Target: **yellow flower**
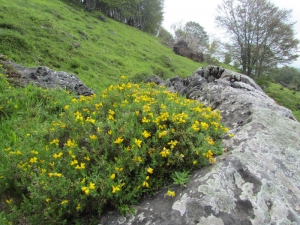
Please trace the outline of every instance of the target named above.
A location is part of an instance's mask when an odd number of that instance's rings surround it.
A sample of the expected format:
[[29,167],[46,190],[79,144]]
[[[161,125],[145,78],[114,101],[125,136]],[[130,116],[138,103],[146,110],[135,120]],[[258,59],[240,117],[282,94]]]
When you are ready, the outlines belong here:
[[75,160],[71,161],[70,165],[77,165],[78,164],[78,160],[74,159]]
[[147,175],[145,179],[146,181],[149,180],[150,177],[148,176]]
[[85,163],[80,163],[80,167],[79,165],[76,165],[75,169],[79,169],[78,170],[86,168],[85,167]]
[[162,151],[158,154],[161,154],[162,157],[167,157],[170,153],[170,151],[166,148],[164,146],[163,151]]
[[67,143],[65,143],[66,146],[70,148],[74,148],[78,145],[75,143],[75,140],[71,140],[69,139],[68,138]]
[[168,146],[169,144],[172,150],[178,143],[178,141],[177,140],[173,141],[171,140],[172,141],[168,142]]
[[46,198],[45,200],[47,203],[51,201],[51,199],[50,198]]
[[37,162],[37,158],[35,157],[31,158],[30,158],[29,162],[30,160],[30,163],[36,163]]
[[68,200],[63,200],[61,203],[61,205],[67,204],[68,202]]
[[141,146],[142,141],[138,139],[135,138],[134,141],[136,145],[140,148]]
[[231,133],[227,135],[230,137],[231,138],[235,135]]
[[118,137],[114,142],[115,144],[119,144],[123,142],[124,139],[120,137]]
[[81,183],[85,183],[86,179],[84,177],[81,182]]
[[126,76],[122,75],[124,76],[121,76],[121,79],[126,79]]
[[151,136],[151,133],[146,131],[145,129],[142,134],[145,138],[147,138]]
[[92,182],[90,182],[89,187],[92,191],[93,190],[95,189],[95,184]]
[[193,164],[196,165],[197,163],[196,159],[195,161],[194,159]]
[[112,179],[114,179],[115,178],[115,174],[114,173],[109,177]]
[[31,153],[34,154],[38,155],[40,153],[38,151],[32,150]]
[[150,166],[147,170],[148,173],[151,174],[153,173],[153,168],[150,168]]
[[12,202],[12,199],[6,199],[6,203],[9,204]]
[[118,171],[122,172],[123,170],[123,168],[121,166],[120,168],[118,167],[115,168],[117,172]]
[[59,140],[57,139],[55,139],[51,141],[50,144],[55,144],[57,147],[59,144]]
[[167,135],[169,133],[167,131],[163,131],[158,133],[159,138],[160,138]]
[[142,123],[149,123],[151,121],[144,116],[142,119]]
[[88,156],[87,156],[83,158],[87,161],[90,161],[90,157]]
[[112,187],[112,193],[114,193],[121,190],[120,187],[120,185],[116,186],[116,188],[113,184]]
[[209,126],[207,123],[203,122],[201,122],[201,126],[203,130],[207,130]]
[[76,208],[77,211],[80,210],[81,206],[80,203],[79,203]]
[[64,154],[61,152],[60,151],[57,155],[56,152],[53,156],[53,158],[57,159],[55,158],[59,158]]
[[175,196],[175,192],[173,191],[168,190],[167,193],[168,196],[174,197]]
[[48,176],[51,177],[55,174],[52,173],[48,173]]
[[68,110],[70,106],[69,105],[65,105],[64,108],[66,110]]
[[148,182],[144,181],[142,185],[144,187],[148,188],[149,186]]
[[97,136],[95,135],[91,135],[89,136],[91,140],[93,140],[97,139]]
[[107,133],[110,135],[112,135],[112,130],[109,130]]
[[61,177],[63,175],[60,173],[56,173],[57,178],[58,177]]
[[89,193],[89,189],[88,188],[84,186],[84,187],[81,188],[81,189],[87,196]]

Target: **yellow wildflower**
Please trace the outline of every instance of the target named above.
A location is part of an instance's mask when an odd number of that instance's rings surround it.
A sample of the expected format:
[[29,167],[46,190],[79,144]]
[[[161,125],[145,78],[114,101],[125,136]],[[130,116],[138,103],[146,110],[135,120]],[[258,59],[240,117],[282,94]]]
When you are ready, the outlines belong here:
[[112,193],[114,193],[121,190],[120,187],[120,185],[116,186],[116,188],[113,184],[112,187]]
[[201,122],[201,126],[203,130],[207,130],[209,126],[207,123],[203,122]]
[[149,180],[150,177],[148,176],[147,175],[145,179],[146,181]]
[[47,203],[51,201],[51,199],[50,198],[46,198],[45,200]]
[[78,160],[74,159],[75,160],[71,161],[70,165],[72,166],[73,165],[77,165],[78,164]]
[[95,135],[91,135],[88,137],[92,140],[98,139],[97,138],[97,136]]
[[68,139],[67,142],[68,143],[65,143],[66,146],[70,148],[75,148],[77,145],[75,141],[76,140],[72,140]]
[[12,202],[12,199],[6,199],[6,203],[9,204]]
[[148,182],[144,181],[142,185],[144,187],[148,188],[149,186]]
[[55,144],[57,147],[59,144],[59,140],[57,139],[55,139],[51,141],[50,144]]
[[136,145],[140,148],[141,146],[142,141],[138,139],[135,138],[134,141]]
[[168,146],[169,144],[172,150],[178,143],[178,141],[177,140],[173,141],[171,140],[172,141],[168,142]]
[[142,119],[142,123],[149,123],[151,121],[144,116]]
[[115,173],[111,174],[110,178],[113,179],[115,178]]
[[68,200],[63,200],[61,203],[61,205],[67,204],[68,202]]
[[151,174],[153,173],[153,168],[149,167],[147,170],[148,173]]
[[92,182],[90,182],[89,187],[92,191],[93,190],[95,189],[95,184]]
[[123,142],[124,139],[122,137],[118,137],[114,142],[115,144],[119,144]]
[[151,133],[146,131],[145,129],[142,134],[145,138],[147,138],[151,136]]
[[163,131],[158,133],[159,138],[160,138],[167,135],[169,133],[167,131]]
[[33,158],[30,158],[29,162],[30,160],[30,163],[36,163],[37,162],[37,158],[35,157],[31,157]]
[[163,151],[162,151],[158,154],[161,154],[162,157],[167,157],[170,153],[170,151],[166,148],[164,146]]
[[195,161],[194,159],[193,164],[196,165],[197,163],[196,159]]
[[168,190],[167,193],[168,196],[174,197],[175,196],[175,192],[170,190]]
[[81,206],[80,203],[79,203],[76,208],[77,211],[80,210]]
[[110,135],[112,135],[112,130],[109,130],[107,133]]

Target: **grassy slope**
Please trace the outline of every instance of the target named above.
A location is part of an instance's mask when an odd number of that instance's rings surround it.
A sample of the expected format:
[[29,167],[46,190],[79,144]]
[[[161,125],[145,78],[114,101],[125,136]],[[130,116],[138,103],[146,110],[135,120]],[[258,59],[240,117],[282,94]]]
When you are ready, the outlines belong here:
[[292,110],[293,113],[296,118],[300,121],[300,93],[299,91],[297,92],[292,91],[286,88],[282,88],[281,85],[272,83],[269,83],[268,88],[265,90],[268,95],[272,98],[279,104]]
[[63,70],[77,74],[85,83],[97,92],[98,89],[102,89],[123,75],[131,77],[135,76],[156,74],[165,78],[177,75],[184,76],[189,75],[201,65],[190,60],[176,55],[171,50],[160,44],[158,39],[143,32],[110,19],[105,23],[99,20],[100,12],[86,12],[79,6],[69,4],[69,1],[64,2],[59,0],[48,1],[32,0],[0,0],[0,53],[7,55],[12,60],[27,66],[35,66],[44,65],[57,70]]

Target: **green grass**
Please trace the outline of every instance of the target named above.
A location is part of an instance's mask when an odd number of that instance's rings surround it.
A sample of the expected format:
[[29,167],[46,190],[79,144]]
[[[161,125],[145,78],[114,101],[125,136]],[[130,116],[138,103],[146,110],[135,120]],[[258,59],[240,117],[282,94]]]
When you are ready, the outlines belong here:
[[278,104],[290,109],[293,113],[299,122],[300,120],[300,92],[293,91],[287,88],[283,88],[281,85],[269,82],[268,83],[267,87],[265,90],[266,93],[278,103]]

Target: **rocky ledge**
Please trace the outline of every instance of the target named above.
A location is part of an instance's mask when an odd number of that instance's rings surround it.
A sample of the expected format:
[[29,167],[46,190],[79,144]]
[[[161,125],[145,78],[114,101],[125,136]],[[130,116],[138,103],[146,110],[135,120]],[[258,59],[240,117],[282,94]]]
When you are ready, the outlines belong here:
[[268,97],[252,79],[244,75],[212,66],[208,68],[201,68],[185,79],[176,77],[164,81],[156,77],[147,80],[167,87],[170,91],[180,93],[188,98],[198,100],[208,106],[220,110],[225,124],[231,128],[230,132],[234,134],[233,138],[224,138],[223,142],[226,152],[222,155],[217,157],[217,162],[211,166],[200,169],[194,172],[189,183],[184,187],[178,185],[171,188],[177,193],[174,198],[165,195],[167,190],[161,190],[154,196],[143,199],[140,204],[135,207],[135,213],[122,216],[116,211],[109,212],[101,218],[100,224],[107,225],[135,224],[160,225],[180,225],[184,224],[211,225],[235,225],[291,224],[300,224],[300,124],[288,109],[278,105],[274,100]]
[[76,94],[76,95],[80,95],[89,96],[95,93],[85,85],[83,84],[81,80],[74,75],[66,72],[60,71],[54,71],[47,67],[41,66],[37,68],[28,68],[15,63],[8,60],[5,56],[0,54],[0,64],[2,64],[6,70],[8,75],[8,80],[12,83],[19,86],[25,86],[31,83],[43,88],[49,88],[51,89],[56,88],[60,88]]

